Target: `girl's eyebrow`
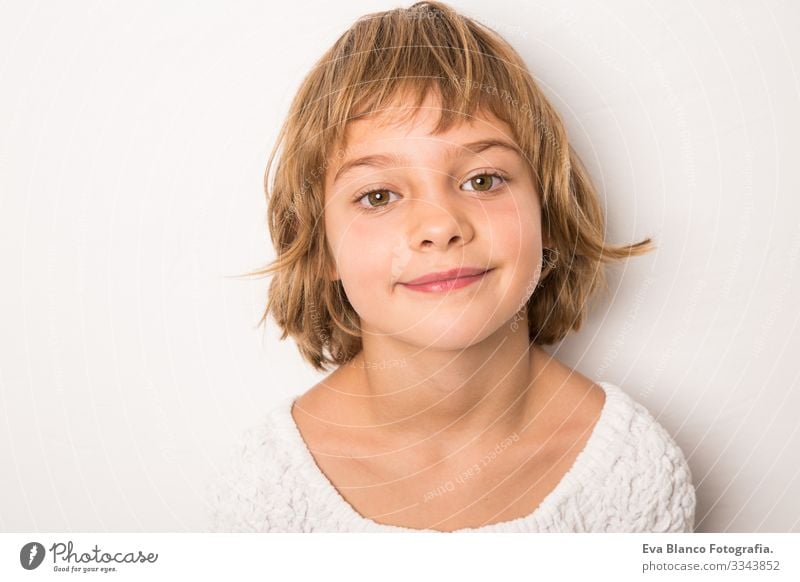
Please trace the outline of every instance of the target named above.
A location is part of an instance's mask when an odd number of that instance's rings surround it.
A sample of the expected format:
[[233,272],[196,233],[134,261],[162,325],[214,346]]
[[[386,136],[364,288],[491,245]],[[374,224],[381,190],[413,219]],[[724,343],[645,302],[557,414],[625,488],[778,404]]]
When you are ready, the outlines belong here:
[[[393,154],[373,154],[346,161],[340,166],[335,175],[332,184],[334,184],[346,174],[358,167],[367,167],[382,168],[396,166],[410,166],[409,159],[402,155],[391,153]],[[500,139],[493,138],[491,139],[484,139],[464,144],[456,144],[448,148],[446,155],[449,159],[460,154],[465,148],[473,155],[481,153],[492,148],[498,148],[513,152],[523,159],[524,155],[518,146],[511,142]]]

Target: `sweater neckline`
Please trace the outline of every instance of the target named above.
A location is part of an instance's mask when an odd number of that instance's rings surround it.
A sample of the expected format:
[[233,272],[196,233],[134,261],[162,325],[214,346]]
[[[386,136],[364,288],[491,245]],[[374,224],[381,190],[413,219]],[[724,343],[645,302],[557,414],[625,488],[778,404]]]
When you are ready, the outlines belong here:
[[272,425],[288,440],[288,451],[295,459],[301,472],[327,505],[334,517],[353,526],[356,530],[380,532],[461,533],[479,533],[497,531],[523,531],[523,526],[534,521],[551,521],[557,517],[558,507],[563,499],[568,497],[590,476],[609,469],[614,429],[612,417],[617,413],[614,401],[625,396],[620,387],[606,382],[594,382],[605,391],[605,399],[600,415],[593,428],[589,438],[570,468],[558,483],[533,511],[526,515],[477,527],[467,527],[446,532],[434,529],[412,528],[398,525],[382,524],[362,515],[345,499],[318,465],[295,421],[291,412],[298,395],[287,397],[276,407]]

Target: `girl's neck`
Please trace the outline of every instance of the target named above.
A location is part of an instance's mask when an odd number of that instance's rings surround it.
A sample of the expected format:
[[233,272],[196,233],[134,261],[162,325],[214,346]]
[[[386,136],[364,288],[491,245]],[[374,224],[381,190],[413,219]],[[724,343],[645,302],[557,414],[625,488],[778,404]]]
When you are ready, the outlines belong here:
[[424,349],[384,336],[367,336],[373,341],[365,341],[363,350],[346,366],[347,379],[342,384],[348,387],[348,399],[352,398],[352,409],[359,418],[353,424],[374,427],[387,436],[414,437],[425,438],[437,433],[444,444],[451,435],[454,442],[461,441],[463,436],[481,434],[502,436],[526,426],[540,371],[548,358],[545,352],[529,343],[527,326],[519,326],[514,332],[508,326],[503,333],[496,333],[475,345],[456,351]]

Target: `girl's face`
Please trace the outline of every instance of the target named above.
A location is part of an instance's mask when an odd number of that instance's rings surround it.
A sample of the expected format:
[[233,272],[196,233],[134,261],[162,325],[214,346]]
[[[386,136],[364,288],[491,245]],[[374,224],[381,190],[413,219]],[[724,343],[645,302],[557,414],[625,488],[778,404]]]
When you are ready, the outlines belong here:
[[[437,136],[430,135],[440,112],[430,98],[410,117],[408,109],[394,110],[406,120],[400,124],[391,110],[372,117],[356,120],[348,125],[344,155],[325,175],[325,227],[327,242],[335,260],[334,279],[340,278],[349,301],[361,319],[364,343],[370,341],[369,335],[387,335],[421,348],[462,349],[487,338],[523,310],[538,281],[542,257],[541,211],[531,169],[513,140],[510,126],[490,114],[479,115]],[[409,281],[434,273],[456,268],[489,270],[481,275],[426,287],[408,286]]]

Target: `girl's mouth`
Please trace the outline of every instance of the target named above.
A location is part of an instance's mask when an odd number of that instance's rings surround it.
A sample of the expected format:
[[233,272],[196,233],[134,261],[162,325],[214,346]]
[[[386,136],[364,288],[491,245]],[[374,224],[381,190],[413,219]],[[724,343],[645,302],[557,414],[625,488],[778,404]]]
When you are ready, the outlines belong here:
[[429,293],[434,293],[447,292],[465,287],[480,280],[495,269],[488,269],[488,270],[478,274],[467,276],[463,276],[450,279],[429,282],[417,284],[401,283],[401,286],[414,291]]

